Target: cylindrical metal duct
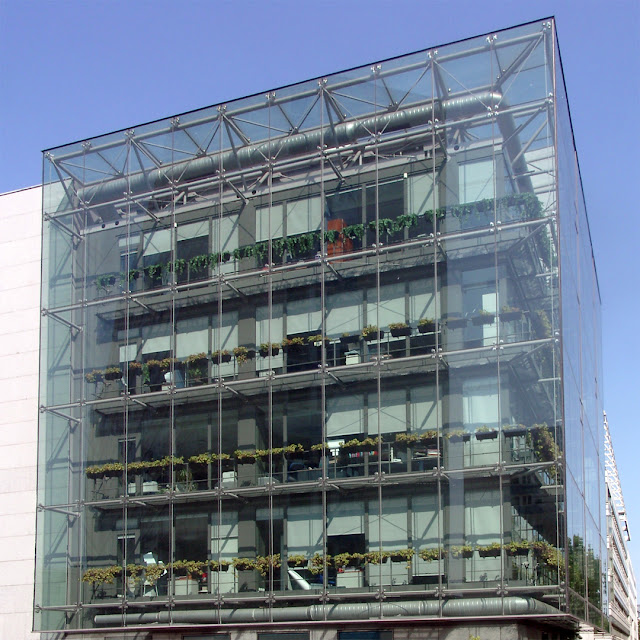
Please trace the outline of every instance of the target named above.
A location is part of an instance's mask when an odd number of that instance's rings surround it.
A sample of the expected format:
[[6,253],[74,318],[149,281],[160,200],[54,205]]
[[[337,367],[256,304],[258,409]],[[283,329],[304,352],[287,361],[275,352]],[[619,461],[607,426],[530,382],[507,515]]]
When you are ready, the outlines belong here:
[[[130,626],[149,624],[180,624],[251,623],[323,621],[372,620],[380,618],[437,616],[439,611],[438,600],[376,603],[347,603],[275,608],[270,611],[266,608],[251,608],[212,610],[175,610],[170,614],[167,610],[147,613],[125,613],[124,624]],[[446,600],[443,604],[443,617],[468,617],[510,615],[557,614],[557,609],[534,598],[510,596],[503,599],[498,597],[486,598],[458,598]],[[121,614],[101,614],[95,616],[94,621],[97,626],[119,626],[124,622]]]
[[[369,136],[376,131],[391,132],[426,124],[435,118],[441,121],[472,116],[487,111],[487,106],[501,104],[502,109],[507,109],[501,93],[486,91],[478,94],[441,101],[430,102],[419,106],[336,125],[332,128],[316,129],[308,132],[246,146],[235,151],[231,150],[218,154],[169,165],[146,173],[140,173],[80,189],[79,196],[85,202],[94,205],[106,202],[113,198],[120,199],[125,192],[147,191],[161,188],[174,181],[182,183],[209,175],[213,175],[220,170],[236,170],[265,163],[265,159],[272,157],[282,158],[310,152],[319,147],[324,138],[324,143],[333,146],[350,143]],[[510,139],[506,147],[511,158],[517,157],[521,147],[515,132],[515,124],[511,115],[498,112],[497,121],[504,140]],[[514,167],[517,173],[523,173],[527,165],[521,156],[518,160],[519,167]],[[522,191],[532,189],[528,179],[524,184],[519,185]]]

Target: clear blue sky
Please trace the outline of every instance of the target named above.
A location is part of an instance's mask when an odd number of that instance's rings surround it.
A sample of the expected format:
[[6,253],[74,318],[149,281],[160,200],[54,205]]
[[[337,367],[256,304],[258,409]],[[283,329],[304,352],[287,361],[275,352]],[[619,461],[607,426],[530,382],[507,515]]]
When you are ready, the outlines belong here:
[[36,184],[41,180],[41,150],[230,99],[552,15],[556,19],[602,294],[605,400],[630,521],[636,573],[640,573],[640,451],[633,431],[640,428],[633,408],[640,395],[640,349],[633,335],[640,316],[640,215],[639,206],[640,2],[636,0],[539,0],[535,2],[459,0],[312,0],[172,0],[0,0],[0,193]]

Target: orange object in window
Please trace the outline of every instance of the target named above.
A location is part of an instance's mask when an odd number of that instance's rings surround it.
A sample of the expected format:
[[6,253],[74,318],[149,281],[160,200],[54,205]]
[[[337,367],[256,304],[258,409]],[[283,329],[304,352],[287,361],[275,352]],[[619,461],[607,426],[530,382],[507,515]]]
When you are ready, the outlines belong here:
[[[327,243],[327,252],[328,256],[339,255],[353,251],[353,241],[349,238],[344,238],[342,232],[336,241]],[[334,219],[332,220],[328,220],[327,225],[327,231],[341,231],[345,228],[346,224],[343,219]]]

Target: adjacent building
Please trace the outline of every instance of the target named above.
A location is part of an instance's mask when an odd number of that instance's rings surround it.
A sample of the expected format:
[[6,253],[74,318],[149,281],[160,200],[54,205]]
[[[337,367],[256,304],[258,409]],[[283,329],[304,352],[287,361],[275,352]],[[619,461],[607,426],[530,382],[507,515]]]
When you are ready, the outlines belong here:
[[553,18],[546,19],[60,147],[44,153],[42,334],[35,628],[107,638],[142,630],[147,638],[271,637],[366,639],[421,636],[546,638],[567,636],[580,624],[607,631],[607,530],[605,505],[599,293]]

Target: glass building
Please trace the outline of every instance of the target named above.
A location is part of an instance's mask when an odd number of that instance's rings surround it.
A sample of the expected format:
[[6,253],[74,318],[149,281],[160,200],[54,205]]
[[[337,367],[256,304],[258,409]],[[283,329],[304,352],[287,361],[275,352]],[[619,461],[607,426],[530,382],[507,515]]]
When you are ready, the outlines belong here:
[[142,627],[152,634],[203,627],[197,633],[273,636],[274,625],[300,638],[339,633],[341,638],[389,638],[402,629],[458,625],[497,638],[502,624],[518,625],[521,638],[540,638],[541,629],[571,630],[580,622],[607,629],[606,554],[599,293],[553,18],[547,19],[263,93],[47,151],[44,155],[41,403],[35,628],[41,630],[99,630],[104,635]]

